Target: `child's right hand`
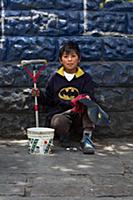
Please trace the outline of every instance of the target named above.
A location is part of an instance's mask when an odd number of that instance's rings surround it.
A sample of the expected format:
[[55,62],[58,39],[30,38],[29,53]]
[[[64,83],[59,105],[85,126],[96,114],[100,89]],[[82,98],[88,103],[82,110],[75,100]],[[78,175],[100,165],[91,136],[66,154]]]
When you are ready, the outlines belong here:
[[40,92],[38,88],[34,89],[36,88],[32,88],[32,89],[31,93],[33,97],[37,96],[36,97],[40,96]]

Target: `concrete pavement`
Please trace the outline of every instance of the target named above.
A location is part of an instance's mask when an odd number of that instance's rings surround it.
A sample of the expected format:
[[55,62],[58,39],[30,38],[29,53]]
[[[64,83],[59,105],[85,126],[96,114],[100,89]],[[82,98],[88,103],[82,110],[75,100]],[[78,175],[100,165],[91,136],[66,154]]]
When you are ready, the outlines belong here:
[[87,200],[85,199],[94,200],[133,200],[133,138],[123,139],[113,139],[109,138],[104,140],[100,139],[95,141],[96,149],[95,155],[83,155],[81,151],[73,152],[65,150],[56,145],[55,146],[54,154],[48,155],[32,155],[28,154],[27,140],[7,140],[1,139],[0,142],[0,200]]

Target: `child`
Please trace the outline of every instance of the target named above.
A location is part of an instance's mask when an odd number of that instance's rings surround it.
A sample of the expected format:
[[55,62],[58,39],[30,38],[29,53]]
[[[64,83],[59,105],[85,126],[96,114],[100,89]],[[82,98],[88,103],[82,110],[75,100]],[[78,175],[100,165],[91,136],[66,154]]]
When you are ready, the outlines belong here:
[[80,56],[80,51],[77,43],[70,41],[68,41],[60,48],[59,53],[59,59],[61,66],[49,79],[47,84],[43,102],[46,107],[46,111],[47,115],[46,120],[46,126],[49,126],[55,129],[55,135],[59,136],[60,143],[64,147],[70,147],[70,135],[73,131],[78,136],[82,132],[83,138],[82,136],[81,145],[83,153],[90,154],[94,153],[94,146],[91,140],[92,132],[95,126],[89,118],[87,114],[85,106],[81,107],[80,103],[76,104],[79,106],[73,107],[79,98],[84,94],[87,95],[87,98],[90,98],[95,101],[94,96],[94,84],[89,74],[84,71],[81,67],[79,67],[81,57]]

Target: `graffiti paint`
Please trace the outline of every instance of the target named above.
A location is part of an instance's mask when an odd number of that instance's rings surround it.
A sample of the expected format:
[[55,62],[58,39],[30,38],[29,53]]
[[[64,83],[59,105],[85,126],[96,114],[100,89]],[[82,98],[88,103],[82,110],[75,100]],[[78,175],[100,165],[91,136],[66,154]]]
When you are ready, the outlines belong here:
[[5,1],[1,0],[1,10],[2,8],[1,13],[1,20],[0,18],[1,22],[1,33],[0,44],[0,48],[3,48],[3,44],[5,40],[5,34],[4,36],[5,32],[5,28],[4,30],[5,24],[4,26],[5,20],[5,13],[4,2]]
[[[87,4],[88,0],[83,0],[83,21],[84,21],[83,25],[84,31],[83,30],[83,35],[96,36],[108,36],[106,37],[110,36],[119,37],[129,38],[133,38],[133,34],[129,34],[116,32],[111,32],[113,31],[108,32],[100,31],[96,29],[92,30],[93,31],[88,31],[88,16],[87,12],[88,12]],[[101,3],[100,4],[100,8],[104,8],[105,5],[109,2],[114,2],[118,0],[105,0]],[[122,0],[123,3],[127,2],[131,2],[129,3],[133,2],[133,0]]]
[[84,22],[83,26],[84,28],[84,33],[86,33],[88,28],[87,23],[88,23],[87,14],[87,0],[83,0],[83,12]]
[[39,19],[40,23],[39,29],[41,32],[47,30],[52,22],[54,22],[54,23],[57,29],[58,25],[58,17],[57,15],[53,13],[49,13],[45,11],[46,12],[41,11],[33,10],[32,9],[29,16],[5,16],[5,11],[4,4],[3,0],[1,0],[1,9],[2,7],[1,16],[1,20],[0,18],[1,24],[1,31],[2,35],[0,39],[0,48],[3,48],[3,43],[5,40],[5,20],[10,20],[14,19],[15,21],[15,19],[21,21],[29,21],[33,22],[35,20]]

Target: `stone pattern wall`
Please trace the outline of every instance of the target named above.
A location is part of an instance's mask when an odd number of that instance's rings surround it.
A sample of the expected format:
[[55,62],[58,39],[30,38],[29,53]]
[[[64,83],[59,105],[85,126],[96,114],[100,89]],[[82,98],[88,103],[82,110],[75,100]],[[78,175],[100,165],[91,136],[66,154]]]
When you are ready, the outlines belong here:
[[[109,113],[112,122],[110,128],[96,128],[96,135],[113,136],[132,136],[133,132],[133,11],[133,3],[126,1],[106,1],[98,0],[46,0],[1,0],[1,7],[0,35],[2,35],[0,42],[0,125],[0,136],[6,137],[13,136],[23,136],[25,128],[35,126],[34,109],[33,111],[34,102],[28,90],[33,87],[33,83],[31,79],[20,65],[21,60],[28,59],[47,59],[48,63],[46,68],[39,78],[37,83],[39,88],[44,88],[49,75],[58,67],[58,50],[63,41],[70,39],[78,42],[82,52],[82,66],[92,75],[94,80],[98,85],[96,93],[97,98],[101,106]],[[40,126],[44,125],[45,115],[40,107]]]

